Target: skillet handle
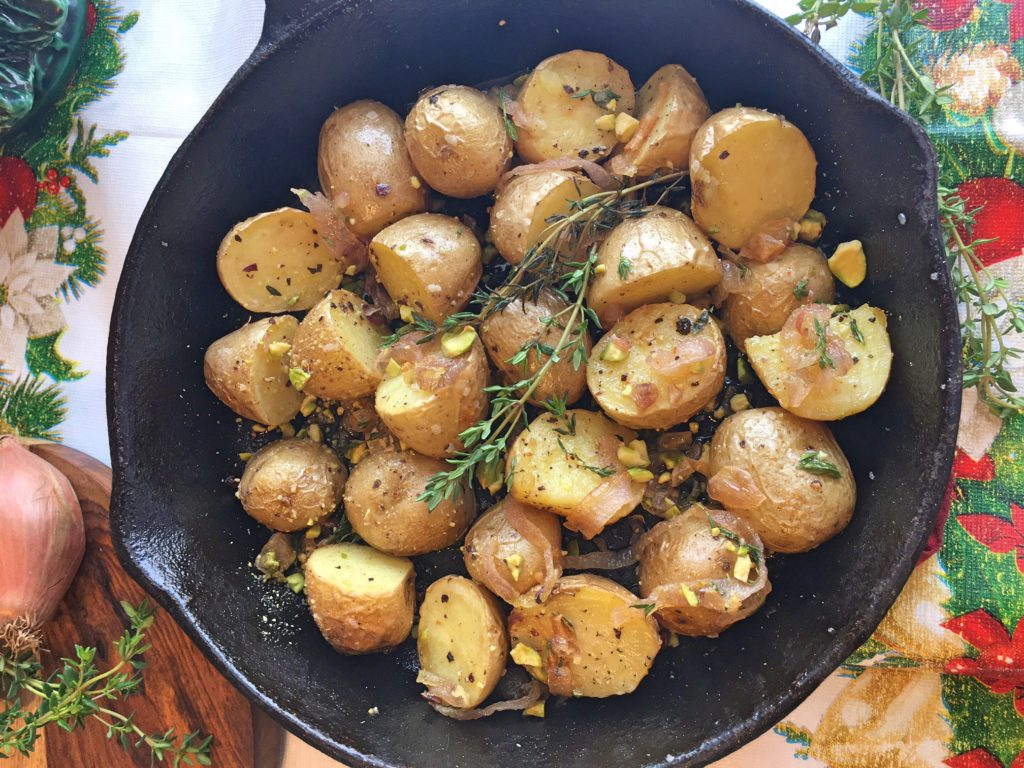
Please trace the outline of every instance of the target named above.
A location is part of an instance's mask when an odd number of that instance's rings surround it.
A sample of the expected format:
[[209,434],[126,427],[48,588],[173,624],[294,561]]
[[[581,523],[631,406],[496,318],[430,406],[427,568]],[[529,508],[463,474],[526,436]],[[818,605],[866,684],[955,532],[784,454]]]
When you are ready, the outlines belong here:
[[293,29],[312,16],[331,5],[338,4],[338,0],[265,0],[265,13],[262,33],[256,49],[257,54],[275,44]]

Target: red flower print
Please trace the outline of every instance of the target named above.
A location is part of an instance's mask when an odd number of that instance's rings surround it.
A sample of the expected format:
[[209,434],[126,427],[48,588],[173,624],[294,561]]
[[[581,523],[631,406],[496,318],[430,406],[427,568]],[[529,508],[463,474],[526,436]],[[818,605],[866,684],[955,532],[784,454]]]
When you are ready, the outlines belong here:
[[970,19],[978,0],[914,0],[913,5],[916,9],[926,9],[930,12],[924,26],[935,31],[949,31],[964,25]]
[[9,156],[0,156],[0,228],[4,225],[12,212],[17,208],[21,211],[23,217],[26,221],[33,212],[36,205],[38,194],[35,175],[29,165],[19,157]]
[[[986,266],[1018,256],[1024,251],[1024,188],[1012,180],[1000,177],[972,179],[958,186],[958,193],[965,203],[968,211],[981,207],[975,217],[972,238],[977,240],[995,238],[993,242],[977,245],[975,250],[981,262]],[[1018,0],[1020,8],[1024,9],[1024,0]],[[966,238],[966,231],[960,234]]]
[[961,449],[957,447],[953,465],[953,474],[954,478],[984,481],[992,481],[995,476],[995,465],[991,457],[987,454],[977,461],[972,458]]
[[[948,758],[942,762],[951,768],[1003,768],[1002,762],[983,748],[979,747],[969,752]],[[1009,768],[1024,768],[1024,752],[1020,752]]]
[[944,622],[943,626],[958,635],[980,652],[976,658],[962,657],[948,662],[944,670],[948,674],[970,675],[997,694],[1013,693],[1015,710],[1024,718],[1024,619],[1018,624],[1012,639],[1002,623],[982,608]]
[[1024,38],[1024,0],[1013,0],[1013,4],[1009,14],[1009,21],[1010,43],[1014,43],[1018,39]]
[[92,0],[89,1],[86,7],[86,29],[85,34],[87,38],[94,32],[97,21],[97,14],[95,6]]
[[[957,520],[963,529],[974,539],[995,553],[1004,554],[1016,551],[1017,568],[1024,574],[1024,508],[1016,504],[1011,504],[1011,520],[996,515],[982,514],[960,515]],[[1022,666],[1024,668],[1024,658],[1021,658]]]

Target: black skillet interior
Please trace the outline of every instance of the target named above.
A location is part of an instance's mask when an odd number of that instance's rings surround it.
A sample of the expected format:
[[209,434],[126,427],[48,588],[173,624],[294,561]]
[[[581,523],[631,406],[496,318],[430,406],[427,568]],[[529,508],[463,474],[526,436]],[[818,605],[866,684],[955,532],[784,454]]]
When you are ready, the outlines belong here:
[[[283,33],[281,41],[260,47],[174,158],[142,217],[119,286],[109,357],[109,406],[115,475],[113,531],[122,559],[235,683],[291,730],[353,766],[587,766],[593,768],[701,763],[734,748],[780,719],[869,634],[901,587],[927,535],[948,476],[959,405],[959,329],[937,238],[934,159],[922,132],[871,96],[833,61],[767,14],[739,0],[524,0],[454,0],[443,4],[393,0],[336,3],[312,0],[324,12],[309,23],[288,16],[295,4],[272,3],[268,31]],[[238,424],[202,383],[201,358],[207,344],[248,319],[219,286],[214,266],[215,248],[231,223],[293,201],[289,187],[315,184],[317,129],[333,107],[359,98],[378,98],[401,110],[427,85],[481,81],[520,72],[549,54],[578,47],[605,52],[626,66],[639,84],[662,63],[680,62],[697,77],[715,109],[741,102],[783,113],[807,132],[819,159],[818,207],[827,212],[834,237],[861,237],[870,259],[869,280],[856,294],[888,310],[896,363],[887,393],[871,411],[835,426],[856,473],[860,495],[856,516],[844,534],[810,554],[772,560],[773,592],[763,610],[716,640],[690,640],[661,654],[650,677],[626,699],[570,701],[542,721],[507,715],[468,724],[435,715],[419,696],[411,647],[389,656],[341,658],[321,639],[297,595],[260,586],[248,566],[267,535],[242,514],[224,477],[236,471]]]

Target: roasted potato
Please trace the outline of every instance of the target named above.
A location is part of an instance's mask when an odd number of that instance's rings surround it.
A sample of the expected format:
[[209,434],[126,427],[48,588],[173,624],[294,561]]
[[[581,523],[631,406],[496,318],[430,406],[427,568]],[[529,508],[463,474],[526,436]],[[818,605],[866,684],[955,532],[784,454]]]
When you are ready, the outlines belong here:
[[781,329],[792,312],[804,303],[816,302],[832,302],[835,294],[835,284],[823,254],[816,248],[805,245],[790,245],[775,259],[767,262],[745,261],[734,267],[735,283],[721,304],[723,322],[729,335],[741,349],[748,337],[774,334]]
[[411,561],[379,552],[370,547],[349,543],[341,543],[318,547],[309,555],[304,567],[305,591],[311,613],[322,634],[335,649],[345,654],[359,654],[388,650],[400,644],[408,637],[413,623],[415,604],[415,572]]
[[647,305],[633,311],[617,323],[597,343],[587,365],[587,380],[590,391],[604,412],[618,423],[635,428],[667,429],[684,421],[702,408],[723,387],[726,362],[725,341],[717,325],[706,312],[686,304],[661,303]]
[[640,121],[635,133],[618,154],[612,157],[609,166],[613,173],[626,176],[650,176],[658,171],[687,169],[692,140],[698,129],[710,116],[711,112],[703,93],[695,79],[681,65],[669,64],[658,69],[638,91],[636,109]]
[[525,118],[517,124],[519,137],[515,147],[527,162],[534,163],[561,158],[578,158],[599,161],[608,155],[617,142],[613,120],[608,128],[597,122],[600,117],[622,113],[632,114],[635,106],[634,87],[626,70],[603,54],[580,50],[575,50],[551,56],[539,63],[522,84],[516,100]]
[[290,208],[283,208],[252,217],[234,226],[223,239],[217,254],[217,271],[223,286],[234,300],[251,312],[276,313],[309,309],[326,292],[340,285],[344,264],[330,254],[318,231],[316,222],[310,213]]
[[607,526],[626,516],[638,506],[643,495],[644,483],[633,481],[624,464],[618,458],[618,449],[636,438],[634,431],[618,425],[596,412],[576,409],[567,411],[564,419],[550,413],[539,414],[517,437],[507,455],[506,474],[510,495],[521,502],[565,516],[568,527],[591,539]]
[[394,555],[411,556],[444,549],[462,538],[476,514],[476,503],[472,493],[464,492],[452,499],[445,500],[432,510],[419,498],[432,476],[450,469],[447,463],[408,451],[374,453],[362,459],[353,469],[344,492],[345,513],[355,532],[370,545],[379,550]]
[[637,307],[667,300],[673,292],[695,298],[721,282],[723,273],[719,258],[706,236],[685,213],[655,205],[643,217],[630,217],[615,227],[601,245],[598,254],[598,265],[603,265],[604,272],[595,276],[587,292],[587,304],[595,311],[606,328]]
[[445,85],[431,90],[421,95],[405,120],[405,138],[411,158],[421,178],[440,193],[459,198],[473,198],[493,191],[512,159],[512,141],[507,132],[501,111],[496,101],[471,86]]
[[433,703],[466,709],[476,707],[490,695],[504,673],[508,652],[508,636],[503,615],[494,597],[477,584],[461,576],[449,575],[441,578],[429,586],[420,607],[417,641],[420,670],[416,681],[428,687],[425,697]]
[[360,297],[346,290],[340,289],[328,294],[306,315],[295,334],[290,356],[291,365],[309,375],[303,386],[303,392],[334,400],[350,401],[374,392],[382,376],[376,365],[376,360],[382,341],[376,326],[365,317],[364,310],[367,305]]
[[811,329],[803,333],[785,328],[776,335],[750,337],[744,345],[753,368],[764,385],[786,410],[805,418],[826,421],[839,420],[863,411],[876,402],[884,390],[890,373],[892,356],[885,312],[863,304],[855,310],[840,313],[828,320],[829,312],[824,312],[828,327],[824,332],[829,365],[818,349],[820,334]]
[[[511,362],[525,345],[533,343],[543,344],[555,351],[564,330],[568,306],[565,301],[547,289],[535,301],[527,295],[513,302],[500,311],[489,316],[481,325],[480,332],[484,346],[493,365],[498,369],[505,383],[510,385],[533,376],[548,360],[549,356],[532,349],[523,362]],[[566,348],[537,384],[530,398],[533,404],[543,403],[553,397],[564,398],[569,405],[578,400],[587,387],[585,366],[574,367],[571,352]],[[588,333],[583,341],[588,354],[592,346]],[[545,323],[561,314],[562,321]]]
[[700,127],[693,139],[690,155],[690,173],[692,188],[692,214],[696,223],[716,241],[730,248],[739,249],[774,222],[798,222],[808,210],[815,191],[816,160],[813,149],[800,129],[780,116],[759,109],[736,107],[718,112]]
[[411,332],[390,348],[384,377],[376,391],[375,408],[382,421],[405,445],[422,454],[439,458],[451,456],[463,447],[459,434],[484,417],[488,408],[487,388],[489,371],[483,347],[472,328],[467,326],[463,331],[422,343],[424,333]]
[[400,305],[408,306],[413,312],[437,323],[466,306],[482,274],[481,247],[472,231],[458,219],[440,214],[424,213],[407,217],[379,232],[370,243],[370,258],[381,282],[392,299]]
[[290,421],[297,415],[303,398],[292,386],[289,379],[289,349],[299,324],[290,314],[252,322],[212,343],[204,355],[204,375],[207,386],[230,409],[244,418],[274,426]]
[[733,624],[750,615],[762,605],[771,589],[761,540],[747,522],[727,511],[709,509],[696,503],[677,516],[656,524],[641,540],[637,547],[639,557],[638,572],[640,596],[655,606],[655,617],[664,628],[682,635],[714,637]]
[[478,519],[467,534],[463,549],[465,565],[470,576],[507,602],[515,604],[525,595],[561,575],[561,526],[558,518],[551,513],[525,505],[507,495]]
[[565,216],[572,212],[572,203],[599,191],[598,187],[583,175],[561,170],[538,170],[512,178],[497,194],[490,218],[489,238],[503,258],[511,264],[519,264],[530,248],[541,243],[549,235],[550,221],[557,216]]
[[645,614],[638,598],[620,585],[606,578],[589,574],[580,574],[561,578],[547,601],[514,608],[509,618],[509,631],[513,660],[525,667],[530,674],[547,684],[552,694],[567,696],[604,697],[631,693],[647,674],[662,644],[656,621]]
[[714,434],[710,451],[709,495],[750,523],[768,549],[790,553],[810,550],[842,531],[851,519],[856,499],[856,487],[852,471],[841,449],[825,425],[798,417],[779,408],[759,408],[739,412],[725,419]]
[[403,217],[426,209],[426,187],[419,180],[405,143],[402,120],[394,111],[380,102],[361,100],[337,109],[328,117],[320,132],[318,154],[318,169],[320,186],[335,208],[343,214],[350,231],[362,237],[372,237],[385,227]]
[[292,532],[312,526],[332,513],[341,501],[346,482],[347,470],[332,450],[326,446],[308,439],[292,438],[270,443],[255,453],[247,463],[239,484],[238,495],[244,510],[257,521],[276,531]]

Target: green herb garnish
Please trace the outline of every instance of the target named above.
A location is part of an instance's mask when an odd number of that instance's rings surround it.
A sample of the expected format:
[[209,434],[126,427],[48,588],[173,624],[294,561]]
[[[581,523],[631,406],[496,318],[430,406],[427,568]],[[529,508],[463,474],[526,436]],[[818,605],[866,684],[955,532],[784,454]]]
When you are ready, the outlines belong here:
[[850,318],[850,322],[849,322],[851,333],[854,339],[858,342],[862,344],[864,343],[864,338],[860,330],[855,318]]
[[809,294],[808,284],[809,280],[805,278],[797,283],[793,290],[793,294],[796,298],[801,300],[807,297]]
[[733,531],[725,527],[713,519],[710,513],[706,511],[709,527],[713,536],[721,536],[738,547],[744,547],[748,550],[745,554],[747,554],[755,565],[759,565],[763,558],[763,550],[748,543],[740,536]]
[[511,100],[505,89],[498,89],[497,93],[498,101],[502,113],[506,134],[514,141],[519,141],[519,136],[518,128],[515,124],[508,110],[508,105]]
[[572,99],[583,99],[589,96],[598,106],[605,107],[613,100],[620,98],[619,95],[610,90],[602,90],[596,91],[592,89],[583,89],[570,95]]
[[816,343],[816,352],[818,355],[818,364],[820,369],[831,368],[835,369],[835,363],[827,351],[827,325],[822,323],[816,318],[814,318],[814,323],[817,340]]
[[646,618],[648,616],[656,610],[656,605],[652,603],[637,603],[631,605],[632,608],[639,609],[643,610]]
[[271,295],[276,297],[280,297],[282,295],[280,291],[274,287],[270,285],[265,286],[267,292]]
[[811,450],[804,453],[796,464],[796,468],[809,472],[813,474],[824,475],[835,478],[841,478],[841,473],[837,465],[830,461],[828,454],[823,451],[817,451]]
[[626,280],[628,276],[633,270],[632,262],[628,259],[623,257],[620,257],[618,265],[618,275],[621,280]]
[[693,324],[693,333],[700,333],[707,325],[710,321],[710,314],[708,310],[703,310],[699,316]]

